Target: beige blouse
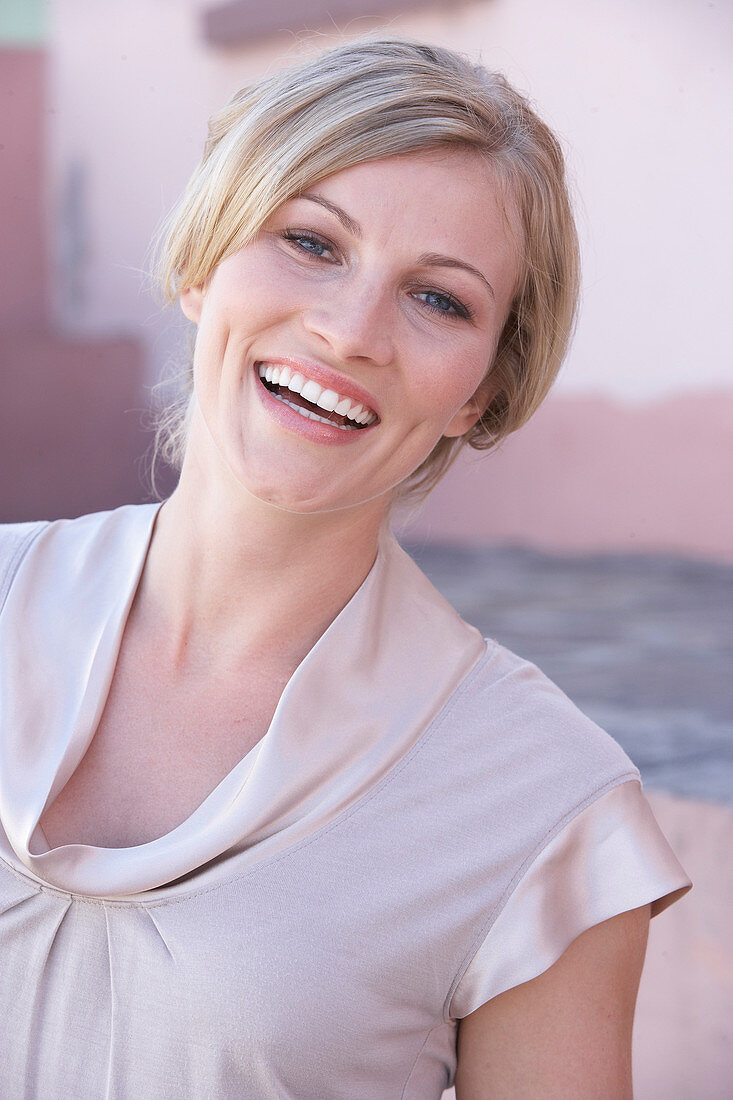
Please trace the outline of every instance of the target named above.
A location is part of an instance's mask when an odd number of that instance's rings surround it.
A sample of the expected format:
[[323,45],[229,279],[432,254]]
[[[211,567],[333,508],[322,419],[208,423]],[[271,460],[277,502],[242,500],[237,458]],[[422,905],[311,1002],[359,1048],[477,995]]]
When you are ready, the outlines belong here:
[[628,756],[537,670],[462,621],[389,534],[383,538],[375,564],[362,586],[305,658],[286,686],[266,735],[179,827],[152,842],[115,850],[74,843],[50,850],[38,821],[84,757],[102,713],[123,631],[150,541],[157,505],[146,504],[66,521],[0,527],[0,1094],[4,1100],[232,1098],[435,1100],[454,1081],[456,1022],[491,997],[546,970],[582,930],[620,912],[651,902],[655,914],[689,890],[689,880],[660,832]]

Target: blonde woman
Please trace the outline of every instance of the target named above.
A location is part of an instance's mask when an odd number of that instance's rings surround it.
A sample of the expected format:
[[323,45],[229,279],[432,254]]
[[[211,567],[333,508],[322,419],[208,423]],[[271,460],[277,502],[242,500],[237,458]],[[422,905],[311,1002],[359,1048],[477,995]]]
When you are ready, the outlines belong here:
[[186,403],[167,423],[166,452],[181,461],[180,483],[167,501],[72,520],[7,527],[2,533],[0,775],[0,1094],[10,1098],[436,1098],[455,1081],[459,1100],[537,1098],[621,1100],[631,1096],[630,1036],[649,918],[685,892],[690,883],[654,822],[631,760],[536,669],[461,621],[399,547],[388,529],[392,502],[433,485],[460,446],[489,447],[526,421],[547,392],[565,352],[577,298],[577,249],[558,141],[505,79],[446,51],[404,40],[367,41],[342,46],[242,90],[212,121],[204,156],[166,230],[162,282],[197,330]]

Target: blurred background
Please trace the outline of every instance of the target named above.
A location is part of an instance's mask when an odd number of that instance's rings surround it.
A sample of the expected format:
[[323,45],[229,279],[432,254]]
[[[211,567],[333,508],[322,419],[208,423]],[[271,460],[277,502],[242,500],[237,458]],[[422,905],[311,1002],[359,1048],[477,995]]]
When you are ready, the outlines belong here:
[[654,922],[636,1022],[636,1094],[639,1100],[729,1100],[733,1092],[733,957],[726,943],[733,923],[733,528],[733,367],[728,323],[733,225],[730,215],[733,5],[696,0],[295,0],[0,0],[0,522],[68,516],[152,498],[148,476],[152,388],[186,351],[186,328],[177,310],[161,311],[148,272],[150,239],[199,159],[208,117],[244,82],[347,37],[382,29],[449,46],[504,72],[532,101],[565,142],[585,257],[582,313],[568,362],[544,408],[494,456],[461,459],[421,509],[400,516],[398,533],[436,583],[471,622],[538,663],[594,718],[618,738],[640,768],[653,808],[696,886],[690,895]]

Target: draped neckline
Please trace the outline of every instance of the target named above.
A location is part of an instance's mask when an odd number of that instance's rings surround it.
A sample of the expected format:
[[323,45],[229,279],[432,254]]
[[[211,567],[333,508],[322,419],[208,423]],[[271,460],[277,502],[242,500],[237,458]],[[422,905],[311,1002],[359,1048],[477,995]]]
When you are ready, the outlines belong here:
[[122,901],[153,901],[190,892],[268,859],[323,829],[386,777],[415,744],[486,650],[484,638],[457,615],[386,529],[381,536],[375,562],[363,583],[300,663],[286,685],[266,733],[182,823],[159,838],[125,849],[72,843],[50,849],[39,824],[42,815],[78,767],[97,729],[109,690],[127,619],[139,584],[160,504],[136,505],[45,525],[23,557],[0,617],[0,841],[0,853],[17,871],[44,885],[76,895]]

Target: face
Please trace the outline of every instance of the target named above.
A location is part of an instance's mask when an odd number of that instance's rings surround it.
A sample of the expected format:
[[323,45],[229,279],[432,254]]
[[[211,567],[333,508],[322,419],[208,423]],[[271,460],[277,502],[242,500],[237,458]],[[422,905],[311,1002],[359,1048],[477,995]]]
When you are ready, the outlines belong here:
[[249,244],[220,263],[204,287],[182,293],[182,310],[199,325],[194,359],[195,415],[207,431],[192,432],[191,446],[208,449],[211,468],[262,500],[291,511],[312,512],[356,507],[368,501],[388,502],[391,490],[418,467],[442,436],[462,436],[475,422],[492,396],[489,368],[510,306],[517,275],[516,243],[489,167],[474,151],[451,150],[387,158],[340,171],[279,207]]

